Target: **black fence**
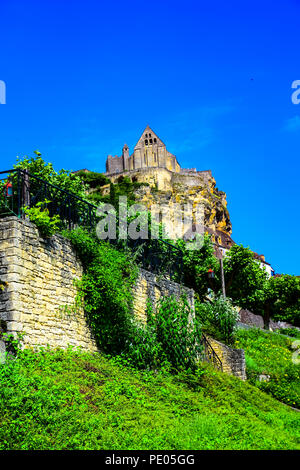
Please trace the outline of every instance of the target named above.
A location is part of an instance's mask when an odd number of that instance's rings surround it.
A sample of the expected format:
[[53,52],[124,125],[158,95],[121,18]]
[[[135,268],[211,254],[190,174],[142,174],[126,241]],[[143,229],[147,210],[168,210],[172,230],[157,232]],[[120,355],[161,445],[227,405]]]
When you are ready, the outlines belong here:
[[[96,214],[97,207],[89,202],[34,175],[30,174],[27,170],[14,169],[0,172],[0,217],[5,217],[11,215],[15,215],[21,218],[25,217],[24,207],[34,208],[38,203],[43,203],[43,207],[48,209],[50,217],[59,215],[63,228],[72,229],[80,226],[89,230],[95,228],[99,219]],[[181,281],[183,261],[182,251],[171,243],[161,239],[147,239],[141,232],[141,237],[136,240],[127,239],[125,243],[127,247],[136,253],[136,260],[143,268],[158,274],[165,274],[179,282]],[[123,241],[107,239],[112,243],[118,246],[125,246]]]
[[79,225],[90,228],[96,225],[96,213],[97,207],[87,201],[44,180],[34,175],[28,173],[26,170],[17,169],[0,172],[0,216],[15,215],[19,217],[24,217],[24,207],[33,207],[40,203],[48,202],[42,205],[49,210],[49,216],[59,215],[64,227],[71,229]]

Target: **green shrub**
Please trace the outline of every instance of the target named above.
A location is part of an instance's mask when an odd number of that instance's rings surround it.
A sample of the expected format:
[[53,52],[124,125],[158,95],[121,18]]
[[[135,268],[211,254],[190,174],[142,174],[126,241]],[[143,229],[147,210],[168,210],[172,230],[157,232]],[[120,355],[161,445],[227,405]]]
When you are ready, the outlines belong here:
[[96,235],[89,233],[81,228],[75,230],[62,232],[69,238],[74,246],[84,266],[84,272],[82,279],[78,282],[79,294],[83,299],[89,322],[99,347],[104,351],[113,354],[121,354],[125,349],[133,327],[132,318],[132,303],[133,299],[132,288],[137,275],[137,268],[132,257],[124,251],[119,251],[108,243],[97,239]]
[[197,320],[193,319],[191,308],[184,296],[177,300],[174,295],[169,297],[161,297],[154,312],[150,302],[148,302],[147,313],[148,325],[137,325],[132,339],[130,343],[130,347],[128,354],[131,358],[135,366],[148,368],[165,367],[170,366],[173,370],[177,371],[183,368],[193,370],[196,368],[201,349],[200,345],[201,335],[201,331]]
[[[28,170],[29,173],[42,179],[53,185],[57,186],[61,189],[74,194],[86,200],[86,193],[87,187],[78,175],[67,170],[63,169],[57,172],[51,163],[45,162],[38,151],[34,151],[35,156],[31,157],[24,156],[23,158],[17,158],[17,163],[13,166],[16,169]],[[40,181],[33,179],[30,182],[30,191],[34,194],[40,190]],[[60,198],[59,194],[57,194],[57,198]],[[13,177],[17,179],[17,176]]]
[[226,343],[227,344],[233,344],[235,327],[238,319],[238,314],[232,305],[231,300],[220,295],[217,296],[213,294],[211,300],[203,303],[196,300],[195,304],[197,317],[204,331],[211,336],[216,339]]
[[201,338],[201,331],[197,319],[193,319],[191,309],[187,301],[186,297],[182,296],[178,301],[174,296],[160,298],[156,314],[152,320],[156,327],[157,336],[158,340],[161,345],[167,360],[176,368],[185,367],[190,368],[194,368],[200,353],[199,345]]
[[285,335],[299,339],[300,339],[300,331],[296,328],[282,328],[278,330],[276,330],[276,331],[281,334]]
[[76,171],[76,175],[86,184],[91,188],[95,188],[104,186],[105,185],[110,183],[110,181],[104,174],[91,171],[85,172],[87,171],[81,170],[77,172]]
[[34,207],[28,208],[30,207],[24,207],[23,209],[25,213],[29,218],[37,227],[42,237],[46,238],[51,236],[55,233],[59,231],[62,225],[61,219],[60,219],[59,215],[50,216],[47,206],[50,202],[50,201],[46,199],[38,203]]

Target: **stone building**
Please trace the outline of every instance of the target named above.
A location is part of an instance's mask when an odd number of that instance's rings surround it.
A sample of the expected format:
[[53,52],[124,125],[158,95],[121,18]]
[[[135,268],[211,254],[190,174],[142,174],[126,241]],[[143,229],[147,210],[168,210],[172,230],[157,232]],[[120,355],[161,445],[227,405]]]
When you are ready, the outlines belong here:
[[149,126],[147,126],[141,136],[134,148],[132,155],[129,155],[129,147],[125,144],[122,150],[122,156],[114,156],[108,155],[106,163],[106,174],[108,175],[146,168],[164,168],[173,172],[180,172],[180,166],[175,156],[168,151],[165,144],[162,141],[153,131]]

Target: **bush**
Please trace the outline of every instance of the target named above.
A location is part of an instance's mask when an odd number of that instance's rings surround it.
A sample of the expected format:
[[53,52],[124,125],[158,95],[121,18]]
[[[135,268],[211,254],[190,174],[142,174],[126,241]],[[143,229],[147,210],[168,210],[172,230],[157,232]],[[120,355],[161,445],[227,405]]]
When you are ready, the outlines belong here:
[[124,350],[133,327],[132,320],[132,303],[133,299],[132,288],[137,275],[137,267],[129,254],[119,251],[108,243],[97,239],[96,235],[79,228],[70,232],[64,231],[64,235],[70,239],[83,263],[84,271],[82,278],[78,283],[79,295],[83,299],[89,322],[94,333],[98,345],[103,351],[113,354],[121,354]]
[[183,368],[186,369],[195,370],[201,350],[200,344],[201,336],[201,332],[197,320],[192,318],[192,312],[185,296],[183,296],[178,300],[173,296],[168,297],[163,297],[159,300],[155,314],[149,301],[148,303],[147,316],[148,320],[147,325],[136,325],[135,335],[130,344],[129,354],[135,366],[150,368],[161,367],[170,367],[177,371]]
[[[34,156],[30,158],[26,156],[21,159],[17,158],[17,164],[13,165],[15,169],[27,169],[29,173],[47,181],[49,183],[59,187],[61,189],[74,194],[86,200],[86,193],[87,187],[78,175],[62,168],[58,173],[53,167],[52,163],[45,162],[41,156],[40,152],[35,151]],[[34,179],[32,179],[30,183],[30,188],[33,193],[37,193],[40,188],[40,182]]]
[[299,339],[300,339],[300,330],[296,328],[282,328],[276,331],[278,332],[278,333],[292,337]]
[[220,295],[213,295],[211,300],[201,304],[197,299],[195,304],[197,317],[204,331],[214,338],[227,344],[232,344],[234,338],[233,336],[238,318],[238,314],[232,305],[231,300]]
[[46,238],[51,236],[55,233],[59,231],[62,225],[62,222],[59,215],[50,216],[47,206],[50,202],[49,200],[45,200],[36,204],[36,206],[30,208],[25,206],[23,209],[25,213],[29,218],[37,227],[42,237]]

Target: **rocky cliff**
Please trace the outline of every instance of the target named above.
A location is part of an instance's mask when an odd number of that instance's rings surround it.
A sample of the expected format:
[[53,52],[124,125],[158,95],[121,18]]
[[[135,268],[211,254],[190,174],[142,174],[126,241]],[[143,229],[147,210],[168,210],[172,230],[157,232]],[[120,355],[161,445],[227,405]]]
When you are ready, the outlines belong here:
[[[134,191],[135,199],[149,208],[153,204],[167,204],[170,208],[175,204],[190,204],[194,209],[197,204],[202,204],[204,208],[204,225],[213,232],[222,232],[230,236],[232,231],[232,227],[229,214],[227,207],[226,193],[217,189],[215,180],[209,171],[195,172],[197,171],[183,171],[176,173],[160,168],[149,168],[133,171],[124,172],[120,175],[115,175],[110,178],[113,183],[121,182],[124,177],[131,178],[131,181],[144,184],[137,187]],[[103,194],[109,193],[109,186],[103,187]]]

